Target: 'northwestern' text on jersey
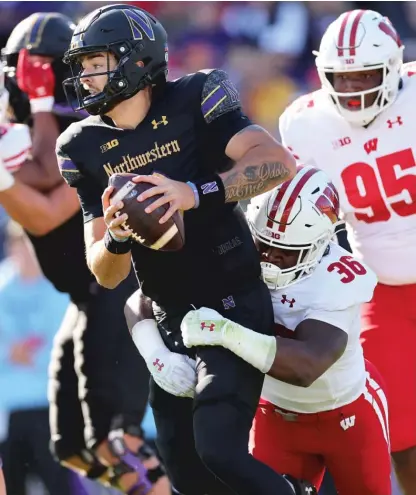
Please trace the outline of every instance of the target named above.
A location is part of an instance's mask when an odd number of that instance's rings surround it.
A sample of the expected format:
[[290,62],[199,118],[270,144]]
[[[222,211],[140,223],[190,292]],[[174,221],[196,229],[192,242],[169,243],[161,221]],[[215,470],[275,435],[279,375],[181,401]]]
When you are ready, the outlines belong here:
[[[230,164],[230,160],[225,154],[226,145],[233,136],[251,124],[241,111],[238,92],[223,71],[211,70],[196,73],[166,84],[162,93],[155,98],[145,119],[133,130],[115,128],[107,117],[90,117],[70,127],[58,140],[57,153],[62,175],[70,185],[77,188],[86,222],[102,216],[101,196],[111,174],[126,172],[148,175],[157,172],[183,182],[199,180],[225,170]],[[133,263],[144,293],[167,311],[204,303],[226,297],[259,277],[260,272],[258,256],[242,211],[237,204],[223,204],[215,211],[190,210],[184,213],[185,231],[185,246],[180,252],[158,252],[134,243],[132,250]]]

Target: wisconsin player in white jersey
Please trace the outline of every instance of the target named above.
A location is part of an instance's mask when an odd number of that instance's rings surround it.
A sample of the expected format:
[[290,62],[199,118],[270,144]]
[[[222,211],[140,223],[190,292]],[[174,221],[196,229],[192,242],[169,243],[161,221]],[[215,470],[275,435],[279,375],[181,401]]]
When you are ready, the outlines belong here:
[[212,309],[204,308],[188,313],[181,324],[185,346],[222,345],[267,374],[258,411],[253,426],[250,444],[252,454],[276,470],[312,482],[319,490],[326,466],[331,470],[339,495],[386,495],[390,494],[390,463],[387,403],[378,373],[372,365],[364,360],[360,339],[360,306],[371,299],[377,280],[371,269],[332,241],[338,218],[339,205],[337,192],[324,173],[312,167],[303,167],[293,179],[275,190],[252,200],[247,214],[262,261],[262,276],[270,291],[273,303],[277,337],[260,335],[225,318]]
[[9,94],[5,86],[5,80],[4,71],[5,63],[0,61],[0,190],[3,177],[8,177],[9,173],[13,173],[19,170],[22,165],[28,157],[30,153],[32,145],[31,137],[29,128],[26,124],[9,123],[7,114],[9,103]]
[[285,111],[280,120],[280,130],[283,141],[293,152],[301,163],[315,164],[327,172],[340,194],[341,210],[347,224],[350,242],[354,255],[368,264],[377,274],[379,281],[372,301],[363,307],[362,340],[365,357],[375,364],[385,380],[389,396],[391,444],[396,471],[400,482],[407,495],[416,493],[416,311],[416,259],[414,255],[416,242],[416,170],[414,129],[416,116],[416,64],[402,64],[404,48],[396,31],[388,19],[373,11],[355,10],[341,15],[326,31],[316,56],[316,63],[322,86],[320,90],[299,99]]

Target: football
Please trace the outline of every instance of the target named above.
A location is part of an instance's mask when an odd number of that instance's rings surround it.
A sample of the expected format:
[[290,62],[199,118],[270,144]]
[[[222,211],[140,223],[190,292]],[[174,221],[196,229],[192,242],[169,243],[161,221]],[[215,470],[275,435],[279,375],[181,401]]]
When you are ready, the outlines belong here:
[[145,182],[135,183],[131,179],[137,175],[129,173],[118,173],[111,176],[109,180],[109,186],[113,186],[114,189],[110,197],[110,203],[113,204],[122,201],[124,205],[119,214],[126,213],[128,217],[127,221],[123,224],[123,228],[133,230],[132,239],[144,246],[154,250],[167,251],[178,251],[184,246],[184,224],[182,214],[178,211],[164,224],[159,223],[160,218],[163,216],[169,207],[169,202],[150,213],[145,212],[146,207],[162,196],[156,195],[149,198],[142,202],[137,202],[137,197],[143,192],[155,186]]

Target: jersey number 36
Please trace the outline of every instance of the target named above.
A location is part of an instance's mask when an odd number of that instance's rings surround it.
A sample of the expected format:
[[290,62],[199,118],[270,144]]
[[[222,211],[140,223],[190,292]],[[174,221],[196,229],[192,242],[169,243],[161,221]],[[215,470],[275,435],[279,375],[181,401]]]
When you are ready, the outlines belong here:
[[364,275],[368,272],[365,267],[351,256],[341,256],[339,260],[330,264],[327,269],[328,272],[336,271],[341,277],[340,281],[345,284],[351,282],[358,276]]

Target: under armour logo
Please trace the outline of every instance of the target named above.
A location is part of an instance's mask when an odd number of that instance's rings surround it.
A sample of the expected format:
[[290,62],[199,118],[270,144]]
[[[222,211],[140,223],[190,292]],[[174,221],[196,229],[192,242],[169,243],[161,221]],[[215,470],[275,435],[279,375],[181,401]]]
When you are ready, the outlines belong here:
[[166,116],[162,116],[161,120],[160,121],[156,121],[155,119],[151,122],[153,126],[153,129],[156,130],[160,124],[163,124],[164,126],[168,125],[168,121]]
[[284,304],[287,302],[288,304],[289,302],[289,307],[292,308],[295,302],[295,300],[293,297],[290,301],[287,297],[287,295],[282,295],[281,303]]
[[207,329],[211,332],[213,331],[215,327],[215,323],[212,323],[209,325],[208,326],[206,322],[201,322],[201,330]]
[[364,150],[365,150],[367,154],[370,154],[372,152],[377,150],[378,140],[378,138],[375,138],[370,140],[364,144]]
[[164,367],[164,363],[161,363],[158,357],[153,363],[153,365],[160,373]]
[[394,124],[403,125],[403,122],[401,116],[398,116],[395,121],[390,120],[387,120],[388,127],[389,129],[393,127]]
[[354,426],[355,424],[355,415],[352,416],[344,419],[340,422],[340,424],[344,431]]
[[346,136],[347,137],[340,138],[332,142],[333,148],[333,149],[337,149],[341,147],[344,147],[348,145],[352,142],[350,137]]

